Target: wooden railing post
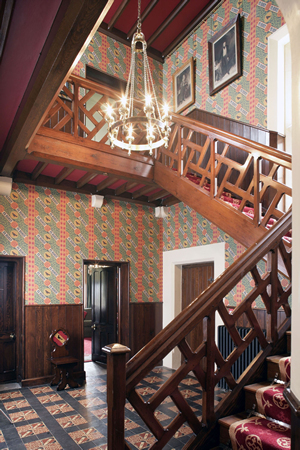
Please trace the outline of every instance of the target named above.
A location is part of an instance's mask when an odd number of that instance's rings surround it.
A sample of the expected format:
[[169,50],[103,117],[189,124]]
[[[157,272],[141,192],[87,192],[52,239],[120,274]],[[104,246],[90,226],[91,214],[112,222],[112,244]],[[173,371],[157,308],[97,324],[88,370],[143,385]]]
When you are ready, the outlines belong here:
[[103,347],[103,351],[107,352],[107,403],[108,407],[107,426],[107,449],[110,450],[125,449],[124,436],[125,410],[126,388],[126,354],[130,351],[129,347],[116,343]]
[[254,215],[253,219],[255,226],[259,226],[261,219],[261,213],[260,192],[260,184],[261,162],[261,157],[255,157],[254,160],[254,174],[253,178],[254,190]]
[[178,132],[178,153],[177,166],[178,176],[181,177],[182,173],[182,150],[183,132],[183,128],[184,127],[180,126]]
[[212,138],[210,140],[210,147],[211,151],[210,158],[211,181],[210,193],[210,197],[213,198],[217,192],[217,185],[216,166],[217,140]]
[[214,381],[215,359],[215,315],[213,314],[210,316],[206,317],[206,333],[204,332],[206,335],[206,383],[203,390],[202,411],[202,419],[204,424],[208,425],[214,421],[215,414],[214,411],[214,391],[215,385]]
[[78,133],[79,115],[79,87],[77,82],[75,82],[74,85],[74,89],[73,108],[74,117],[73,121],[74,135],[76,137],[78,137]]

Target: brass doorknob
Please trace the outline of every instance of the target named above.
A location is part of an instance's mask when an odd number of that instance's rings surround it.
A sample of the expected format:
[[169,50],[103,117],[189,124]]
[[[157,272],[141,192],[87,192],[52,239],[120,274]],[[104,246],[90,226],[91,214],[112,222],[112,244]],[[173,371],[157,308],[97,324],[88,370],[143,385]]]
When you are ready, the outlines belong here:
[[97,325],[95,324],[94,324],[90,327],[95,331],[97,329]]
[[10,339],[15,340],[16,336],[14,333],[11,333],[10,335]]

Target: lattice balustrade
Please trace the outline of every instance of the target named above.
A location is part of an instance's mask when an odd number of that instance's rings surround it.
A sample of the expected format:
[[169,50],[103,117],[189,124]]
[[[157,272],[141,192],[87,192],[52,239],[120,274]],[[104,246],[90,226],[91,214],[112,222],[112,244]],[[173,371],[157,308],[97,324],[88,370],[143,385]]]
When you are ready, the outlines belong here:
[[76,137],[80,137],[102,143],[108,144],[107,127],[107,123],[105,119],[105,109],[108,102],[112,104],[117,97],[117,93],[111,89],[73,75],[63,88],[60,94],[55,100],[42,125],[51,128],[57,131],[62,131],[70,134]]
[[[278,257],[279,253],[284,262],[287,274],[291,277],[291,255],[281,240],[291,226],[291,210],[262,238],[258,244],[251,247],[216,280],[145,347],[126,364],[126,396],[156,438],[156,443],[149,448],[162,449],[185,421],[195,433],[185,448],[198,448],[206,442],[216,423],[218,417],[225,415],[229,407],[263,362],[290,326],[291,310],[289,304],[289,297],[291,293],[291,282],[283,281],[278,272]],[[182,364],[152,396],[145,402],[139,392],[139,384],[159,362],[172,351],[176,346],[184,357]],[[197,417],[185,396],[181,383],[191,371],[203,392],[202,403],[202,417]],[[237,381],[231,371],[233,365],[256,337],[262,349]],[[234,349],[225,360],[216,345],[215,324],[217,312],[219,314],[235,345]],[[224,304],[224,297],[246,276],[251,278],[251,290],[230,314]],[[167,399],[173,402],[179,412],[167,427],[163,426],[156,414],[156,408]],[[253,311],[257,297],[262,299],[269,315],[267,335],[266,337]],[[196,350],[192,350],[185,337],[202,322],[205,337]],[[216,406],[214,395],[215,387],[223,377],[230,389]],[[246,316],[252,328],[243,339],[236,328],[241,316]],[[285,319],[278,326],[277,317],[279,308],[285,311]],[[119,377],[116,382],[120,383]]]
[[179,177],[188,179],[196,183],[201,190],[213,199],[231,198],[231,204],[240,214],[245,213],[258,226],[269,227],[285,213],[291,203],[292,192],[286,180],[291,178],[291,155],[231,134],[173,113],[172,120],[174,124],[168,149],[160,148],[157,154],[157,160],[167,167],[175,171]]
[[[110,145],[108,134],[108,124],[105,118],[107,103],[114,105],[116,100],[120,100],[122,94],[106,86],[72,75],[58,96],[54,101],[50,109],[43,122],[42,126],[58,131],[68,133],[75,137],[80,137],[97,142],[100,144]],[[145,124],[137,122],[133,132],[134,139],[133,144],[137,145],[146,143],[146,128]],[[143,105],[135,99],[134,104],[136,117],[143,115]],[[127,142],[124,135],[122,126],[119,126],[117,140]]]

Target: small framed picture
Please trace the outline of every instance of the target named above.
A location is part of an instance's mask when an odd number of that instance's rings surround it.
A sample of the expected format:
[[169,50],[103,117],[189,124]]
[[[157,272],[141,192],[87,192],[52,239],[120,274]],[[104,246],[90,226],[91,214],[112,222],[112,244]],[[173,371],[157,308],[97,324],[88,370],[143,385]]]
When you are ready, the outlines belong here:
[[195,97],[194,74],[194,62],[193,58],[191,58],[173,74],[173,88],[174,110],[175,113],[179,113],[195,102]]
[[241,56],[240,20],[240,16],[237,15],[211,39],[208,41],[209,65],[209,77],[210,95],[213,95],[219,91],[234,80],[242,75]]

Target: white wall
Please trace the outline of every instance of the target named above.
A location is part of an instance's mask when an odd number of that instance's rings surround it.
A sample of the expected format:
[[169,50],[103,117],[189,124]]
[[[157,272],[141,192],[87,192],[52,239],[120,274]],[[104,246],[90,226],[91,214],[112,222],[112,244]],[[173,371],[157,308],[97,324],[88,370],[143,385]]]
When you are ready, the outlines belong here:
[[295,230],[300,230],[300,204],[297,200],[300,193],[300,178],[296,171],[299,166],[300,169],[300,125],[300,44],[300,0],[277,0],[278,5],[282,12],[288,27],[290,38],[292,66],[292,120],[294,125],[292,131],[292,147],[294,175],[292,180],[293,194],[293,231],[293,265],[292,269],[293,279],[292,312],[292,356],[291,379],[291,390],[298,400],[300,400],[300,377],[296,375],[300,373],[300,354],[299,350],[300,332],[300,328],[298,322],[298,317],[300,317],[300,279],[299,275],[300,271],[300,233],[295,233]]
[[[187,248],[163,252],[163,329],[181,312],[181,301],[182,265],[188,264],[210,262],[214,262],[214,278],[216,279],[225,269],[225,243],[218,243],[214,244]],[[176,348],[163,360],[163,365],[174,369],[178,368],[181,363],[180,351]],[[220,318],[216,316],[216,327],[221,324]]]

